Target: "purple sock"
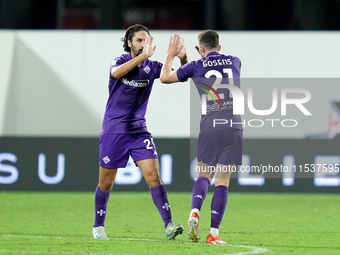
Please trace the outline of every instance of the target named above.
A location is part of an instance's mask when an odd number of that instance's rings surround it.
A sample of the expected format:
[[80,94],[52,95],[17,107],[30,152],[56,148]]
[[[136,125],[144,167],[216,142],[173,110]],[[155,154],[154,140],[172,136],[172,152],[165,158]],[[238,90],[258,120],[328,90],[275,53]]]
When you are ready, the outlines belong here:
[[215,187],[215,189],[211,204],[211,227],[216,228],[218,229],[220,225],[226,208],[228,197],[228,187],[226,186],[221,186],[223,185]]
[[172,220],[170,205],[169,204],[166,190],[164,185],[159,185],[161,186],[158,186],[150,188],[151,195],[154,203],[158,210],[164,223],[165,228]]
[[106,210],[108,201],[110,194],[110,192],[105,192],[100,189],[98,185],[95,192],[95,221],[93,226],[95,227],[104,226],[104,223],[106,214]]
[[192,197],[191,209],[198,208],[196,209],[201,210],[202,205],[205,198],[207,194],[210,183],[209,179],[205,177],[199,177],[194,184],[193,188]]

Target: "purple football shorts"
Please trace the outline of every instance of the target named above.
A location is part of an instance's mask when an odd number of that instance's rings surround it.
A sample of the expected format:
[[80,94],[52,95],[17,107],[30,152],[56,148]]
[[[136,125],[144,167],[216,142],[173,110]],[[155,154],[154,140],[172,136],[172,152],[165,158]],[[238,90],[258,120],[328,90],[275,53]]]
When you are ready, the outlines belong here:
[[100,134],[99,157],[99,166],[110,169],[118,168],[122,168],[126,167],[130,154],[135,162],[146,159],[158,158],[157,152],[151,134],[147,132],[139,133],[117,134],[119,133],[107,133],[103,132]]
[[223,130],[216,131],[205,133],[200,133],[199,137],[198,146],[197,160],[207,164],[211,166],[216,166],[217,164],[230,165],[242,165],[243,136],[243,131],[238,129],[225,129]]

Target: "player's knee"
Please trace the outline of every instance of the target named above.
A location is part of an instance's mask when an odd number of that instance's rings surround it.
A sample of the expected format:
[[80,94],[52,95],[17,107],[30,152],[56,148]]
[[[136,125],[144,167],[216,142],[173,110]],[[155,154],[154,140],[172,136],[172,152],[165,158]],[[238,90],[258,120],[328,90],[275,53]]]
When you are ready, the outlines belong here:
[[212,179],[212,175],[213,176],[211,173],[207,173],[201,172],[199,173],[199,177],[202,177],[207,178],[211,183]]
[[151,184],[156,183],[154,184],[159,184],[160,182],[160,177],[158,171],[158,169],[157,168],[153,168],[151,169],[144,174],[144,177],[147,183],[151,186],[154,186]]
[[111,190],[113,186],[114,182],[111,180],[106,179],[108,180],[103,180],[99,183],[99,187],[105,192],[107,192]]
[[230,178],[216,178],[215,181],[215,187],[220,186],[226,186],[228,187],[230,182]]

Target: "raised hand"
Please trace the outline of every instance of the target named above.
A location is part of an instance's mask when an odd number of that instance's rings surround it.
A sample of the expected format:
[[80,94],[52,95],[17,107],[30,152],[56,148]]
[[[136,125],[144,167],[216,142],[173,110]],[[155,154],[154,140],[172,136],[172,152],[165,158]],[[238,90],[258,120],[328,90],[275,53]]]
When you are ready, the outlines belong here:
[[181,50],[177,55],[177,57],[178,57],[182,60],[187,59],[187,53],[186,48],[184,43],[184,39],[182,37],[182,40],[180,40],[181,45],[183,46]]
[[[168,55],[172,57],[180,55],[184,53],[185,53],[186,56],[186,51],[184,45],[184,40],[182,45],[181,39],[179,35],[180,34],[175,34],[175,35],[170,37],[170,41],[168,46],[168,50],[167,51]],[[184,47],[184,50],[181,54],[181,52]]]
[[144,45],[142,54],[147,58],[151,57],[154,53],[156,49],[156,46],[152,47],[153,40],[153,36],[152,35],[148,35],[145,41],[145,45]]

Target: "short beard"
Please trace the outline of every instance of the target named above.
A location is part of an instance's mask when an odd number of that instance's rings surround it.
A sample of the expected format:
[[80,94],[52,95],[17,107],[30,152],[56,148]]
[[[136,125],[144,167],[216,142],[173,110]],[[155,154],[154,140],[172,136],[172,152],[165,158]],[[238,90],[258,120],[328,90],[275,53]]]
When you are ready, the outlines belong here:
[[130,52],[132,52],[137,56],[139,56],[143,51],[143,49],[139,50],[138,51],[133,48],[135,47],[130,47]]

